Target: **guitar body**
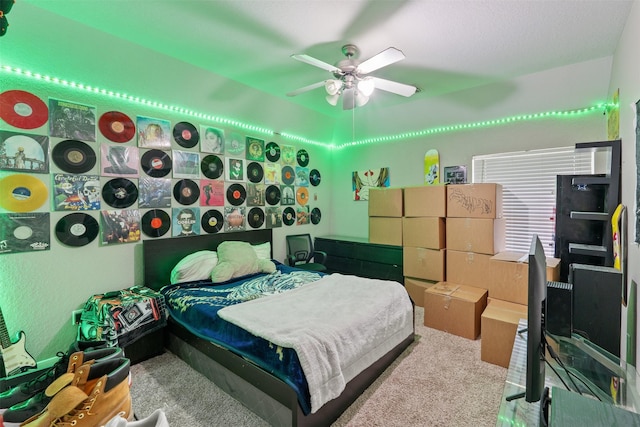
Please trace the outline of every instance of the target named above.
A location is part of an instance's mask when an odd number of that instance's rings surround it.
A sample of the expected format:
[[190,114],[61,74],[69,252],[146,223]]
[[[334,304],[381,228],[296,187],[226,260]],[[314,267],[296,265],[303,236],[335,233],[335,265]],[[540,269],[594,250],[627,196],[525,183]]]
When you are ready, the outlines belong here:
[[33,368],[37,366],[35,359],[28,353],[25,347],[26,335],[22,330],[18,334],[18,340],[5,348],[0,348],[0,352],[2,355],[2,360],[6,376],[10,376],[21,372],[27,368]]

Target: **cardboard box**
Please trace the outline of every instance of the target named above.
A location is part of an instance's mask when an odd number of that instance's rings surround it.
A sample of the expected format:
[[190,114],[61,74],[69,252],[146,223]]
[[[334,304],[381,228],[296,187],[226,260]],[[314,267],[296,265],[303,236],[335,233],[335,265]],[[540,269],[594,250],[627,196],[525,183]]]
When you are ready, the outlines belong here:
[[[447,281],[459,284],[487,289],[489,297],[527,306],[528,294],[528,256],[522,253],[510,252],[502,252],[493,256],[485,254],[447,250]],[[559,259],[553,258],[547,258],[547,280],[559,280]]]
[[403,217],[403,188],[372,188],[369,190],[368,213],[370,217]]
[[487,306],[481,317],[481,329],[482,333],[481,342],[481,360],[497,365],[508,368],[519,322],[521,318],[527,319],[527,307],[522,305],[510,303],[505,301],[497,300],[489,298]]
[[440,250],[417,247],[411,247],[405,246],[403,249],[403,275],[409,277],[434,281],[445,281],[445,251],[441,249]]
[[424,291],[424,325],[466,338],[474,340],[480,335],[481,325],[481,316],[487,304],[487,290],[479,288],[453,284],[446,282],[441,282]]
[[402,218],[398,217],[369,217],[369,242],[371,243],[384,244],[398,246],[402,246]]
[[447,230],[446,237],[446,248],[453,250],[471,252],[493,255],[505,250],[505,219],[465,218],[448,218],[446,221]]
[[404,187],[404,216],[409,217],[446,217],[446,185],[424,185],[417,187]]
[[433,281],[428,281],[424,280],[405,277],[404,280],[404,285],[411,299],[415,305],[420,307],[424,307],[424,296],[425,290],[433,286],[439,282]]
[[446,256],[447,282],[488,289],[485,285],[488,281],[491,272],[489,263],[492,256],[491,255],[468,252],[456,251],[447,249]]
[[446,239],[445,232],[445,219],[437,217],[412,217],[414,218],[403,217],[403,246],[422,247],[432,249],[440,249],[445,248]]
[[488,183],[482,183],[478,184],[458,184],[446,186],[447,190],[447,217],[480,218],[486,218],[493,219],[502,217],[502,187],[500,184]]

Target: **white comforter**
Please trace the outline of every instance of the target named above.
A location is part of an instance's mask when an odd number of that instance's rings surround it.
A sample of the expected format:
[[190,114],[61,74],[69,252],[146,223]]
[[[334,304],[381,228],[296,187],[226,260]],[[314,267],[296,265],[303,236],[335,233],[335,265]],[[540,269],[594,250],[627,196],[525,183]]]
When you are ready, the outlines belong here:
[[411,302],[404,287],[396,282],[342,275],[335,273],[297,289],[224,308],[217,313],[220,317],[282,347],[293,348],[297,353],[309,386],[311,397],[311,411],[315,412],[325,403],[340,395],[346,383],[406,338],[413,330],[413,314]]

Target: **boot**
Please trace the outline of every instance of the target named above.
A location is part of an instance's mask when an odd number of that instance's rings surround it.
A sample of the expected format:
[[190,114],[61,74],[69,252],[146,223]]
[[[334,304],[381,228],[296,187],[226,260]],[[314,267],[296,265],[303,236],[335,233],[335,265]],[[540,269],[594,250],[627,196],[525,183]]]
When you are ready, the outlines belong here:
[[128,378],[131,364],[127,358],[95,363],[91,361],[84,364],[76,371],[69,385],[57,392],[44,410],[19,425],[25,427],[47,427],[64,426],[89,427],[102,426],[117,415],[127,419],[133,419]]
[[150,415],[146,418],[141,420],[130,422],[118,415],[110,420],[104,427],[170,427],[165,414],[161,409],[157,409]]
[[0,414],[3,414],[9,407],[22,402],[34,396],[45,389],[48,386],[57,378],[66,372],[69,362],[69,356],[76,352],[93,349],[106,348],[106,341],[77,341],[72,344],[66,353],[59,352],[57,356],[61,358],[50,368],[46,370],[35,378],[18,385],[0,394]]
[[68,385],[77,369],[85,363],[91,361],[100,362],[113,359],[119,359],[123,357],[124,353],[122,349],[117,347],[108,347],[100,349],[81,351],[72,354],[69,358],[66,374],[60,376],[51,383],[45,390],[41,391],[34,396],[24,401],[9,408],[3,415],[4,427],[17,427],[26,420],[42,411],[52,399],[56,392]]

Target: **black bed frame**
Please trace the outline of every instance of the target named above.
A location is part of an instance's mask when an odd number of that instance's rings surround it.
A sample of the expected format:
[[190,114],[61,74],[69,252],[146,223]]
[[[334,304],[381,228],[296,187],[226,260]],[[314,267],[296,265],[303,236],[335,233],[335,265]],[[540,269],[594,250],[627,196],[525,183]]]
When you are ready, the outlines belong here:
[[[276,426],[328,426],[336,420],[414,340],[414,333],[411,334],[397,346],[349,382],[341,395],[326,404],[315,413],[304,416],[298,403],[295,391],[285,383],[259,367],[230,351],[194,335],[177,323],[169,319],[165,336],[165,344],[167,348],[199,372],[206,376],[227,393],[236,399],[270,424]],[[148,240],[143,240],[143,256],[145,285],[156,290],[168,284],[171,271],[178,261],[188,254],[201,250],[215,250],[220,242],[231,240],[236,241],[246,241],[252,244],[272,242],[272,230],[263,230]]]

